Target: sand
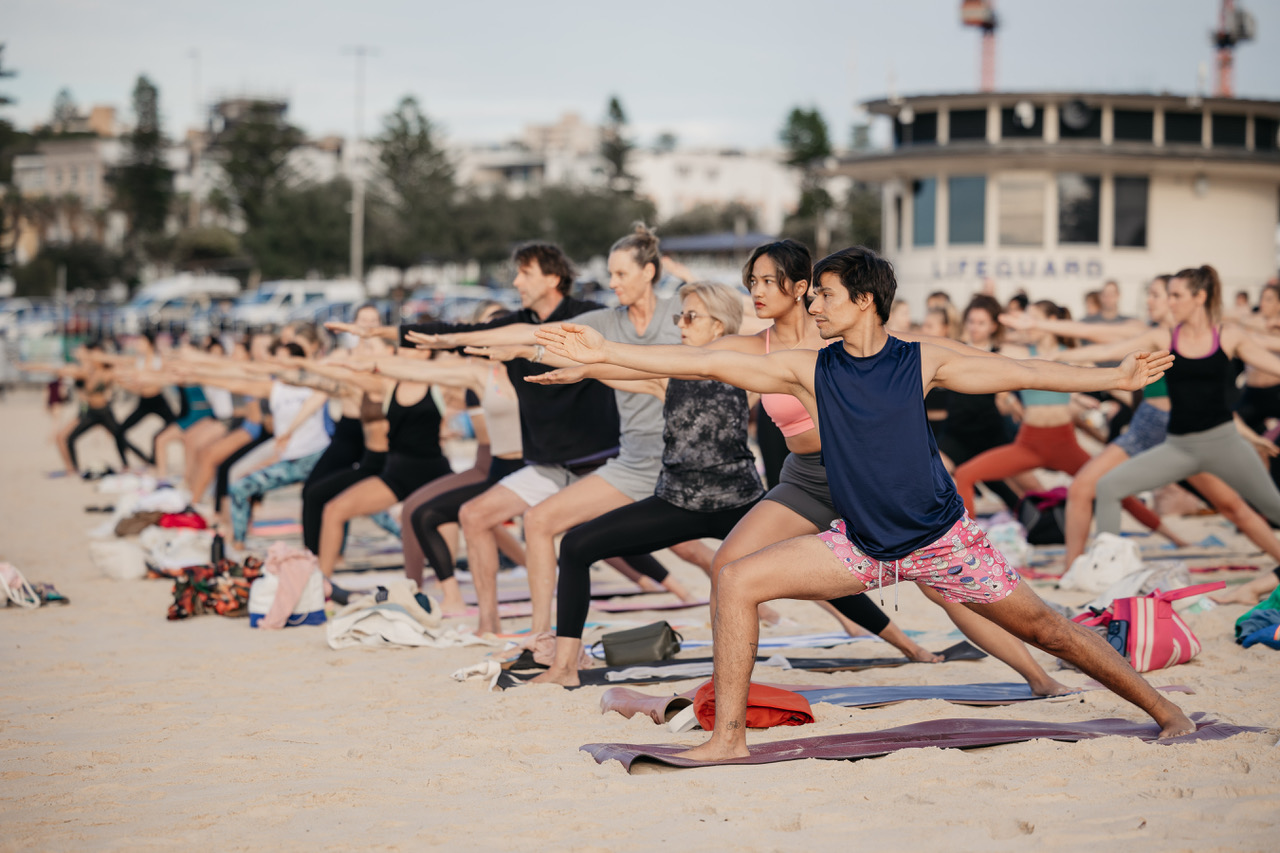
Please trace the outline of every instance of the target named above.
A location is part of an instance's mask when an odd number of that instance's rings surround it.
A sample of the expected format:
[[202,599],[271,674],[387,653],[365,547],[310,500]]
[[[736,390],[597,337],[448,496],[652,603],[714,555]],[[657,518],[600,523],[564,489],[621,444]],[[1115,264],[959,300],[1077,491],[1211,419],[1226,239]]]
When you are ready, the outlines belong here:
[[[15,563],[33,581],[53,581],[73,601],[68,607],[0,612],[0,823],[0,849],[300,849],[630,850],[661,846],[678,849],[1083,850],[1120,845],[1145,850],[1274,850],[1280,848],[1280,651],[1236,647],[1230,629],[1242,607],[1223,607],[1188,617],[1205,646],[1196,661],[1149,676],[1156,685],[1186,684],[1197,694],[1178,698],[1186,709],[1271,731],[1210,743],[1162,747],[1114,737],[1072,745],[1041,741],[962,752],[922,749],[859,762],[800,761],[766,766],[625,773],[616,762],[598,765],[577,747],[599,741],[696,744],[705,734],[671,735],[648,719],[598,714],[601,688],[526,687],[490,694],[481,682],[454,682],[448,673],[484,657],[484,649],[330,651],[317,627],[260,633],[241,621],[211,616],[168,623],[169,583],[158,581],[115,582],[101,577],[89,563],[86,531],[101,520],[82,507],[104,502],[89,484],[44,476],[58,467],[38,395],[20,391],[0,401],[0,558]],[[1096,691],[1068,701],[976,710],[932,700],[867,711],[817,705],[814,725],[752,733],[751,741],[869,730],[948,716],[1067,721],[1144,715],[1107,691]],[[839,685],[1008,681],[1017,678],[999,662],[988,660],[827,675],[767,671],[769,681]],[[913,588],[902,589],[896,619],[936,649],[952,643],[950,623]],[[812,605],[788,601],[779,607],[794,624],[768,633],[824,632],[832,627]],[[704,608],[668,614],[691,637],[709,637]],[[877,641],[861,641],[816,655],[884,656],[891,650]],[[665,554],[661,557],[698,591],[708,586],[696,570]],[[1084,597],[1035,584],[1045,596],[1075,605]],[[106,460],[108,443],[85,440],[85,458]],[[1079,673],[1063,672],[1063,682],[1083,684]],[[692,682],[650,689],[684,691]]]

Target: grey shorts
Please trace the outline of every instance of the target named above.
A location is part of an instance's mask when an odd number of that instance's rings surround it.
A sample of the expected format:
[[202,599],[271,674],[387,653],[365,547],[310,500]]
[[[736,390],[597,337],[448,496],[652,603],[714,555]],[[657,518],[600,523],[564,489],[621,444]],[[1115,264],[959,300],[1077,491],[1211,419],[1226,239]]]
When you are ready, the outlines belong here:
[[513,492],[530,507],[536,506],[580,478],[563,466],[544,464],[529,464],[502,478],[497,483]]
[[619,456],[610,459],[591,474],[601,478],[633,501],[641,501],[654,495],[662,464],[661,456],[638,460],[625,460]]
[[819,531],[826,531],[839,516],[833,506],[825,468],[822,463],[821,452],[809,454],[789,453],[785,459],[779,475],[779,483],[765,495],[764,500],[770,500],[785,506],[816,526]]
[[1164,442],[1166,438],[1170,412],[1163,411],[1144,401],[1136,410],[1125,432],[1112,443],[1126,452],[1128,456],[1133,457]]

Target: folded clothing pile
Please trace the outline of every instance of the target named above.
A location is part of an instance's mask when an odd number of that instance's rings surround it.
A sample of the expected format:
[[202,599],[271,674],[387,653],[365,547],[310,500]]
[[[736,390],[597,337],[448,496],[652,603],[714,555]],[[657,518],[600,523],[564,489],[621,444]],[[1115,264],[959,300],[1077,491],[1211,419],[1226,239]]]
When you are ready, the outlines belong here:
[[1280,649],[1280,588],[1277,588],[1270,597],[1249,610],[1238,619],[1235,625],[1236,642],[1246,648],[1258,644],[1262,644],[1274,649]]

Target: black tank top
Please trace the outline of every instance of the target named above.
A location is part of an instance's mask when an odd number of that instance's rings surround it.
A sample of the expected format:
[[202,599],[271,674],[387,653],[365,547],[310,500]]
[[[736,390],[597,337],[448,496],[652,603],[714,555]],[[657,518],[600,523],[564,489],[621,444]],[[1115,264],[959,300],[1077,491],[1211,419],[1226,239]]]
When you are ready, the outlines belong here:
[[1171,331],[1171,348],[1176,357],[1164,376],[1170,402],[1169,434],[1180,435],[1201,432],[1231,421],[1232,415],[1227,396],[1235,375],[1231,360],[1223,351],[1220,344],[1220,328],[1213,328],[1214,347],[1210,354],[1201,358],[1189,358],[1178,353],[1179,325]]
[[439,442],[441,416],[429,388],[420,401],[407,407],[400,404],[397,397],[398,383],[391,393],[387,416],[389,427],[389,448],[391,453],[425,459],[442,457]]

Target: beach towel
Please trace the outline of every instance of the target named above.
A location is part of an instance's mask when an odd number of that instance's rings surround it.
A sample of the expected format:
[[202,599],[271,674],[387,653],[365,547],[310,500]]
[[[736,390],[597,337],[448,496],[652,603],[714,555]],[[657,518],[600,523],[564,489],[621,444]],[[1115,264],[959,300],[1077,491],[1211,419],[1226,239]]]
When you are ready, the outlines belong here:
[[729,764],[764,764],[811,758],[834,760],[853,760],[880,756],[904,749],[935,747],[940,748],[973,748],[1028,741],[1043,738],[1057,741],[1072,742],[1110,736],[1134,737],[1144,741],[1168,745],[1225,739],[1246,732],[1263,732],[1265,728],[1223,724],[1198,712],[1190,716],[1197,726],[1197,731],[1177,738],[1158,740],[1159,728],[1154,722],[1137,723],[1117,718],[1091,720],[1073,723],[955,718],[932,720],[878,731],[830,735],[752,745],[750,756],[722,762],[707,762],[675,757],[676,753],[689,749],[690,745],[649,745],[614,743],[592,743],[579,747],[601,763],[617,759],[629,773],[636,763],[653,763],[683,768]]
[[1236,642],[1246,648],[1260,643],[1274,649],[1280,649],[1280,586],[1269,597],[1239,617],[1235,624]]
[[323,581],[316,556],[305,549],[293,548],[279,541],[270,547],[263,569],[266,574],[252,585],[250,601],[250,626],[273,630],[288,626],[321,624],[325,622]]
[[[784,688],[762,684],[749,683],[745,724],[749,728],[766,728],[812,724],[814,720],[809,701],[803,696]],[[693,710],[698,722],[704,730],[711,731],[714,727],[716,704],[714,682],[708,681],[696,691],[693,701]]]
[[496,641],[486,640],[475,635],[461,633],[455,630],[430,629],[421,623],[401,604],[389,602],[366,604],[355,609],[350,608],[362,602],[355,602],[334,615],[326,627],[326,636],[329,647],[336,650],[358,646],[405,648],[417,647],[446,648],[483,645],[495,645]]

